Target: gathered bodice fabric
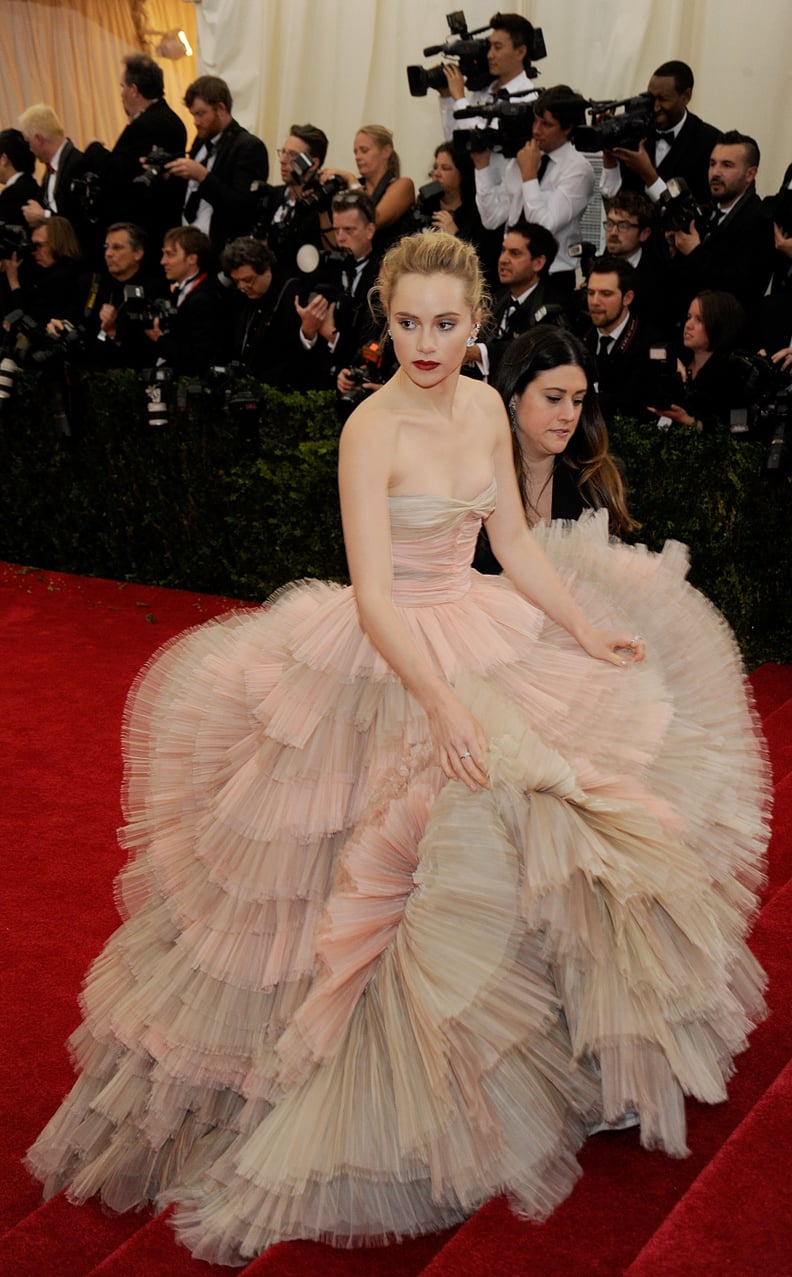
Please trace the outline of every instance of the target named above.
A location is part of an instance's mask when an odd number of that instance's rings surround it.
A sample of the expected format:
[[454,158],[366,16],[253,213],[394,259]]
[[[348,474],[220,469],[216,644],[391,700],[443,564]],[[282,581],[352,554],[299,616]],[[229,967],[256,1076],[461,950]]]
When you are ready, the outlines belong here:
[[116,887],[122,922],[86,976],[82,1024],[71,1040],[78,1080],[27,1156],[49,1195],[64,1187],[75,1202],[98,1193],[111,1208],[175,1204],[174,1227],[197,1258],[239,1264],[278,1240],[308,1237],[354,1246],[448,1227],[502,1191],[527,1218],[541,1219],[570,1192],[580,1172],[575,1153],[594,1126],[635,1113],[644,1145],[686,1153],[684,1096],[722,1102],[736,1053],[763,1012],[763,975],[745,943],[762,879],[769,789],[767,769],[736,646],[722,618],[686,581],[686,553],[673,543],[658,555],[609,541],[605,512],[534,532],[591,621],[645,636],[647,662],[622,668],[593,660],[502,577],[485,577],[470,569],[476,535],[497,499],[494,482],[470,502],[423,494],[392,496],[393,598],[418,653],[443,676],[482,726],[491,784],[474,792],[446,779],[436,761],[427,716],[361,630],[353,588],[312,580],[285,587],[262,609],[237,612],[185,633],[155,655],[130,692],[125,718],[124,844],[130,856]]

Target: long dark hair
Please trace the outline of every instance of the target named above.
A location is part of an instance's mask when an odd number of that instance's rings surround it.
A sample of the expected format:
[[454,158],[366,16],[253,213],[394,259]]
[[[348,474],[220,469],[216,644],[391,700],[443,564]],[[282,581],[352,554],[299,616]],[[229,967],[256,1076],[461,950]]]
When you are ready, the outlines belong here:
[[[609,511],[610,530],[615,534],[630,532],[639,527],[629,514],[620,470],[609,452],[607,428],[601,411],[595,386],[597,374],[593,358],[580,340],[568,331],[548,325],[537,325],[534,329],[511,342],[493,381],[509,411],[512,398],[521,396],[528,385],[542,372],[569,365],[580,367],[588,380],[579,423],[564,452],[555,459],[555,468],[566,466],[572,474],[577,488],[585,504],[596,509],[605,508]],[[533,510],[528,491],[526,466],[519,434],[513,423],[512,440],[514,460],[521,496],[526,510]]]

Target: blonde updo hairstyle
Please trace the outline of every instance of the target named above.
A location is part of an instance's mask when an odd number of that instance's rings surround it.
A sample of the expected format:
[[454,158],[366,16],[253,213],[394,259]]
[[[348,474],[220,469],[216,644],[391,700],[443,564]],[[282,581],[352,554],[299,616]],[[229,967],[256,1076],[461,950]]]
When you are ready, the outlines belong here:
[[391,154],[388,159],[387,170],[388,175],[394,178],[400,177],[400,159],[394,148],[394,142],[393,133],[385,126],[374,124],[361,126],[358,132],[364,134],[380,149],[390,149]]
[[425,276],[440,274],[459,278],[463,284],[465,300],[477,322],[482,322],[489,310],[489,298],[477,254],[472,245],[448,233],[437,231],[405,236],[390,248],[383,257],[378,278],[369,296],[371,308],[377,318],[386,321],[395,287],[402,277],[409,274]]

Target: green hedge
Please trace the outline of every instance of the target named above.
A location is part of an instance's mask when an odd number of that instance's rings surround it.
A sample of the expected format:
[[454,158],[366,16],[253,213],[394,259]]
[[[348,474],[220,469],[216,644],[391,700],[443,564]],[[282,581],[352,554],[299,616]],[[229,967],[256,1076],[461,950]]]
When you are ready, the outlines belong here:
[[[77,376],[65,396],[72,437],[59,434],[52,386],[25,373],[0,414],[0,558],[65,571],[261,599],[287,580],[304,576],[343,579],[346,569],[337,504],[336,459],[339,426],[332,394],[283,394],[264,387],[250,387],[260,397],[257,410],[229,411],[220,392],[204,393],[196,385],[180,410],[171,394],[169,426],[155,429],[145,422],[145,389],[134,373]],[[657,549],[670,537],[689,544],[692,561],[690,579],[725,612],[751,665],[765,659],[792,660],[792,529],[789,476],[770,483],[762,477],[763,448],[676,428],[664,433],[655,426],[620,421],[612,431],[613,447],[626,465],[632,512],[643,523],[638,539]]]

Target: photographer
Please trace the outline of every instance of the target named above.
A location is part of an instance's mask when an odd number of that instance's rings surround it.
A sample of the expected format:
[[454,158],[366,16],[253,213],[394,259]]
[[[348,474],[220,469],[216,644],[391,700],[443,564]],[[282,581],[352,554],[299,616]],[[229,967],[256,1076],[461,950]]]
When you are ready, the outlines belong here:
[[638,313],[635,304],[640,285],[638,273],[626,258],[606,255],[595,259],[591,266],[586,288],[587,306],[592,325],[585,337],[585,343],[596,361],[598,388],[603,414],[607,422],[617,415],[632,416],[639,420],[648,420],[651,412],[647,402],[667,388],[672,390],[677,379],[676,360],[669,335],[657,329],[645,312]]
[[85,161],[83,153],[65,135],[64,128],[54,110],[45,104],[35,104],[22,113],[19,118],[19,126],[35,157],[44,164],[46,171],[36,198],[31,199],[23,206],[23,214],[29,225],[42,219],[57,215],[67,218],[72,223],[84,252],[91,242],[91,226],[84,209],[81,195],[74,185],[85,174]]
[[712,203],[706,211],[706,225],[698,225],[694,219],[686,229],[668,232],[666,236],[672,256],[671,277],[684,301],[703,289],[733,293],[751,315],[766,291],[773,267],[774,244],[772,223],[765,214],[755,186],[760,157],[758,146],[753,138],[733,130],[720,135],[710,157],[708,184]]
[[223,273],[233,281],[235,292],[231,298],[229,319],[230,341],[229,356],[232,361],[240,364],[250,375],[267,384],[282,389],[306,389],[305,369],[298,338],[300,322],[295,306],[298,289],[297,281],[283,272],[269,248],[260,241],[251,237],[240,237],[229,244],[223,252],[222,263]]
[[163,232],[178,221],[185,188],[177,179],[162,183],[153,199],[147,186],[135,181],[144,171],[141,161],[154,148],[160,148],[173,156],[185,154],[187,135],[183,122],[165,101],[163,72],[153,59],[140,53],[124,57],[120,88],[122,106],[129,121],[110,151],[99,141],[91,142],[84,153],[87,167],[98,174],[101,185],[102,225],[122,219],[134,221],[157,241]]
[[636,151],[622,146],[603,152],[603,169],[600,186],[604,197],[614,197],[621,188],[642,191],[655,203],[662,197],[668,178],[683,178],[696,200],[703,202],[708,199],[708,162],[719,130],[687,110],[695,80],[691,68],[682,61],[668,61],[657,68],[649,80],[647,91],[653,100],[653,124]]
[[255,220],[258,187],[266,183],[270,169],[266,145],[232,118],[232,95],[225,81],[216,76],[206,75],[198,78],[187,87],[184,100],[195,122],[196,136],[188,156],[166,164],[167,174],[188,181],[181,219],[182,225],[196,227],[208,235],[215,250],[218,254],[229,240],[249,233]]
[[34,176],[35,158],[20,129],[9,128],[0,131],[0,183],[3,187],[0,197],[0,224],[25,226],[23,208],[28,201],[37,199],[40,190]]
[[586,157],[576,151],[570,139],[573,128],[583,122],[585,103],[569,86],[557,85],[543,92],[534,104],[531,138],[521,146],[515,157],[507,160],[500,183],[491,165],[491,151],[473,152],[473,161],[476,171],[477,203],[484,227],[493,229],[506,223],[513,224],[521,218],[544,225],[558,241],[558,252],[550,272],[558,277],[553,281],[570,294],[574,291],[576,277],[575,260],[569,251],[582,239],[580,218],[595,191],[594,171]]
[[142,228],[130,222],[117,222],[107,228],[103,245],[104,266],[92,274],[84,299],[82,313],[86,330],[85,359],[89,366],[99,369],[122,367],[142,369],[150,355],[150,346],[144,335],[142,326],[132,318],[129,298],[154,300],[162,297],[166,291],[161,273],[151,271],[145,264],[146,237]]
[[70,222],[64,218],[56,216],[32,225],[29,255],[20,260],[16,253],[2,262],[8,291],[3,298],[5,311],[21,309],[44,329],[54,316],[59,316],[73,324],[77,322],[80,312],[80,247]]
[[664,407],[655,406],[649,410],[676,423],[708,433],[728,425],[732,408],[745,406],[746,395],[730,357],[744,332],[745,314],[738,300],[731,293],[705,290],[691,300],[683,332],[683,357],[679,364],[684,380],[683,402]]
[[369,199],[375,211],[376,236],[373,249],[380,257],[388,247],[413,229],[408,216],[415,203],[415,190],[412,179],[401,176],[400,159],[394,148],[393,132],[383,126],[374,124],[361,127],[355,136],[353,149],[359,176],[347,171],[335,169],[325,169],[324,178],[341,177],[351,189],[360,189]]
[[532,93],[532,82],[526,71],[532,41],[533,27],[522,15],[497,12],[492,16],[489,23],[491,30],[488,38],[487,63],[493,79],[487,89],[467,91],[465,78],[457,65],[446,62],[443,67],[448,88],[440,90],[440,109],[443,132],[446,141],[450,142],[456,129],[476,127],[476,119],[456,120],[453,111],[472,106],[491,103],[499,92],[503,91],[513,96]]
[[330,189],[323,201],[320,171],[327,155],[328,140],[324,131],[310,124],[292,125],[282,147],[278,151],[282,186],[268,186],[263,214],[257,221],[258,236],[264,238],[280,264],[290,272],[296,269],[296,255],[303,245],[312,245],[318,252],[323,246],[323,219],[329,229]]
[[372,317],[367,296],[377,277],[380,258],[372,251],[376,230],[374,205],[362,191],[349,190],[335,196],[332,205],[332,223],[338,250],[348,256],[340,272],[334,271],[332,278],[318,283],[316,295],[303,305],[299,299],[294,303],[301,322],[299,340],[310,360],[309,365],[314,384],[336,387],[340,394],[348,394],[359,385],[351,370],[360,365],[362,347],[379,337],[379,326]]
[[667,263],[661,258],[655,238],[657,225],[656,213],[652,204],[646,196],[636,191],[622,190],[618,195],[603,200],[605,215],[603,226],[605,234],[605,251],[608,256],[625,259],[637,271],[637,287],[632,309],[651,318],[664,328],[672,329],[675,318],[672,291],[669,287]]
[[162,308],[145,330],[145,336],[156,348],[155,363],[167,365],[176,376],[201,374],[210,366],[225,363],[228,352],[227,299],[210,270],[213,258],[212,246],[209,237],[195,227],[180,226],[166,232],[163,242],[161,264],[172,292],[170,309]]

